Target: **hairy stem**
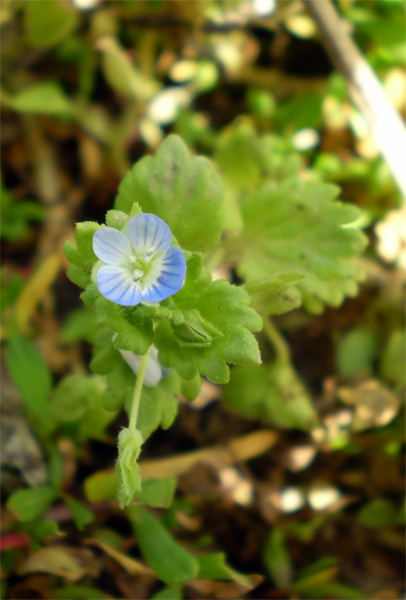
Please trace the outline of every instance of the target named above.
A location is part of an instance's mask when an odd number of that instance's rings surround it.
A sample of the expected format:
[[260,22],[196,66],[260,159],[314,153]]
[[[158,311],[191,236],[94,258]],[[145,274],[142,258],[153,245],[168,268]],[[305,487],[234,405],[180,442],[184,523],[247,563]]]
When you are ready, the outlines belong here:
[[274,349],[277,356],[277,359],[284,363],[290,363],[290,353],[288,345],[283,337],[274,325],[272,321],[269,317],[263,317],[264,327],[264,331],[268,339]]
[[138,413],[141,395],[144,379],[150,352],[151,346],[141,360],[139,370],[137,375],[133,398],[131,408],[130,416],[129,429],[133,431],[136,429]]

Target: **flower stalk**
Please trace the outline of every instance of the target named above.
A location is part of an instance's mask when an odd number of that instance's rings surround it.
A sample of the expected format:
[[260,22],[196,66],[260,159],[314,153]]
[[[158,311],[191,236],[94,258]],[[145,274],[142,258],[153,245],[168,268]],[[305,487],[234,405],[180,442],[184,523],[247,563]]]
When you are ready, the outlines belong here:
[[151,346],[141,360],[136,380],[130,414],[129,428],[132,432],[136,429],[139,407],[142,389],[143,385],[148,362]]
[[263,317],[264,327],[264,331],[276,354],[277,360],[285,364],[290,364],[290,353],[289,348],[285,340],[279,332],[275,326],[272,320],[268,317]]

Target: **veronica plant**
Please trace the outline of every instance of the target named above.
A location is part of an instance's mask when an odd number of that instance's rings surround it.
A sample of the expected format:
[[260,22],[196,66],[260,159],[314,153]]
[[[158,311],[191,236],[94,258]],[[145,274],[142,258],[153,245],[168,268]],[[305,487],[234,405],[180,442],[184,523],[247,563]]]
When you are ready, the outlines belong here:
[[[119,479],[118,498],[122,507],[128,505],[141,488],[141,477],[137,462],[145,439],[159,427],[168,428],[176,418],[179,395],[192,400],[199,394],[202,374],[214,383],[227,384],[230,376],[229,365],[252,366],[261,362],[258,344],[253,333],[262,330],[263,321],[250,302],[264,315],[285,313],[305,301],[336,303],[347,293],[354,292],[356,275],[348,260],[364,247],[364,237],[355,227],[343,228],[359,216],[358,209],[333,201],[337,189],[318,182],[304,182],[296,175],[278,183],[263,169],[264,182],[258,181],[259,190],[232,206],[241,212],[242,231],[221,242],[230,203],[223,204],[224,188],[222,179],[208,159],[199,156],[191,158],[181,138],[173,135],[168,137],[154,156],[141,159],[121,181],[113,210],[108,211],[105,225],[89,222],[76,224],[75,243],[65,242],[65,253],[71,264],[67,272],[72,281],[85,289],[81,297],[95,312],[100,326],[94,337],[95,352],[90,366],[94,372],[108,377],[103,403],[106,410],[118,410],[123,404],[129,416],[129,425],[119,433],[117,469]],[[210,273],[204,269],[204,257],[216,266],[225,257],[247,281],[245,286],[236,286],[225,280],[213,281]],[[335,286],[339,290],[333,298],[323,292]]]
[[202,252],[215,248],[221,237],[223,190],[222,180],[205,157],[191,159],[183,142],[177,136],[170,136],[155,156],[142,159],[124,179],[120,186],[115,209],[107,213],[105,226],[90,222],[78,224],[75,233],[76,246],[70,242],[65,243],[65,252],[71,263],[67,275],[85,289],[81,299],[96,311],[100,327],[95,338],[95,353],[91,366],[94,371],[107,376],[108,388],[103,400],[106,410],[117,410],[123,403],[129,415],[129,425],[119,434],[117,470],[120,482],[118,493],[121,506],[127,505],[142,486],[137,461],[143,441],[158,427],[168,428],[176,417],[179,394],[191,400],[200,392],[201,374],[218,383],[226,383],[229,378],[229,364],[251,364],[260,362],[258,344],[251,332],[261,330],[262,320],[251,306],[248,293],[226,281],[212,281],[211,275],[203,269]]

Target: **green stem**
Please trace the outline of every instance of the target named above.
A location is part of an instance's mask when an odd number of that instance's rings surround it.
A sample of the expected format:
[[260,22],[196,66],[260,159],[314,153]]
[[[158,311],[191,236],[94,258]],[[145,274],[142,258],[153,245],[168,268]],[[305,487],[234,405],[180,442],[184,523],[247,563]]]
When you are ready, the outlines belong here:
[[277,356],[277,359],[286,364],[290,362],[290,353],[289,348],[285,340],[274,325],[272,321],[269,317],[263,317],[264,325],[264,331],[267,337],[275,351]]
[[130,416],[129,429],[134,431],[136,427],[139,407],[142,389],[144,381],[150,351],[151,347],[150,347],[147,352],[142,358],[140,363],[140,367],[137,375],[133,398],[131,408]]

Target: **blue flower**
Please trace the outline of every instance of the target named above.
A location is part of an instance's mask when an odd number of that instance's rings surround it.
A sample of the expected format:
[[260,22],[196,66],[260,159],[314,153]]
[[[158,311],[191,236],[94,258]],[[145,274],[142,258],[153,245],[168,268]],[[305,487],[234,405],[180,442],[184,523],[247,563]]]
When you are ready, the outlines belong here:
[[100,292],[104,297],[111,301],[124,306],[135,306],[144,300],[153,303],[157,303],[174,294],[181,289],[184,284],[186,271],[186,263],[184,255],[179,248],[172,246],[172,234],[168,226],[164,221],[152,214],[140,214],[130,219],[127,225],[126,235],[113,227],[103,227],[96,232],[93,237],[93,248],[96,255],[104,264],[97,270],[97,285]]

